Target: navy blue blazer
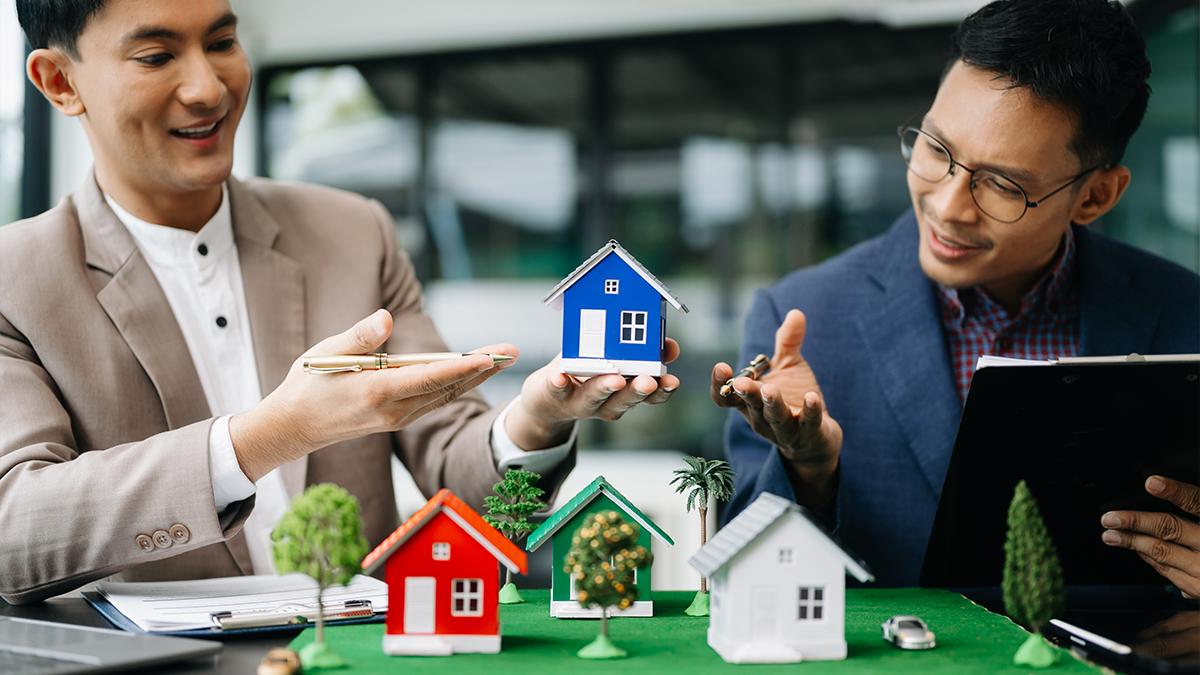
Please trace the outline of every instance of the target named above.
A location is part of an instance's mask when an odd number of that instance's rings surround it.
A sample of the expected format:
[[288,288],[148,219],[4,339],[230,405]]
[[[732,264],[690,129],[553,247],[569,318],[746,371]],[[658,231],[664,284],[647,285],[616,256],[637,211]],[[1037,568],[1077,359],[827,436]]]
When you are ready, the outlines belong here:
[[[796,271],[756,295],[746,320],[740,364],[757,353],[773,353],[775,332],[788,310],[798,307],[807,314],[807,335],[801,351],[817,375],[829,410],[844,429],[836,507],[838,538],[869,563],[881,585],[916,586],[953,446],[961,411],[934,286],[918,263],[918,228],[911,210],[900,217],[887,232],[817,266]],[[1200,277],[1179,266],[1080,227],[1075,227],[1082,355],[1200,353]],[[722,518],[727,522],[764,491],[795,499],[780,453],[750,429],[738,412],[732,411],[726,430],[727,456],[736,474],[735,492]]]

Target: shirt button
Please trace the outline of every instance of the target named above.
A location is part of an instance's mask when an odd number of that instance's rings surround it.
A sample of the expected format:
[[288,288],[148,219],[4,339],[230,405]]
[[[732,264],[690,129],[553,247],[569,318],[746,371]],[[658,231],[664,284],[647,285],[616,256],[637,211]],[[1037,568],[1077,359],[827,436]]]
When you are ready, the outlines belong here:
[[215,321],[217,326],[220,328],[225,328],[228,324],[227,319],[223,316],[218,316]]
[[186,544],[190,539],[190,532],[187,527],[180,523],[176,523],[169,528],[169,532],[175,544]]
[[207,256],[208,252],[208,248],[206,244],[201,243],[197,249],[199,255],[203,256]]
[[143,534],[138,534],[135,538],[135,542],[142,551],[147,552],[153,551],[155,548],[154,542],[149,535]]
[[165,530],[160,529],[153,532],[152,536],[154,545],[158,548],[163,549],[171,547],[174,544],[170,534]]

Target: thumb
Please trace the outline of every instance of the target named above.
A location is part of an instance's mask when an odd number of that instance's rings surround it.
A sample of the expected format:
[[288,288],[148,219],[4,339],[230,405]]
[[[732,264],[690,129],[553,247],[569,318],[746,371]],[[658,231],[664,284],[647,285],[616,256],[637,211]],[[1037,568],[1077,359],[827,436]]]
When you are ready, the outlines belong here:
[[806,318],[802,311],[793,308],[786,315],[775,336],[775,353],[772,359],[773,367],[778,367],[782,359],[786,363],[799,360],[802,346],[806,332]]
[[359,321],[347,331],[324,339],[306,352],[306,356],[320,355],[357,354],[366,354],[376,352],[387,340],[391,334],[393,326],[393,318],[387,310],[381,309]]

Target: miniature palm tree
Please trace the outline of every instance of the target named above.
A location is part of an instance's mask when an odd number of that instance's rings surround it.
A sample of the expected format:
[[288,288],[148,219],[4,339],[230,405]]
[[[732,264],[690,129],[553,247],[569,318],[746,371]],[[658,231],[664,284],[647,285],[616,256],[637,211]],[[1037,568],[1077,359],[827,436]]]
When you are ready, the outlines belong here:
[[608,637],[608,608],[627,609],[638,599],[638,592],[634,580],[635,569],[652,563],[652,553],[637,543],[640,533],[639,527],[624,521],[616,511],[604,511],[587,518],[574,535],[570,549],[564,561],[564,571],[571,576],[577,590],[577,600],[582,607],[598,606],[601,610],[601,632],[594,641],[576,653],[580,658],[597,659],[623,658],[627,653],[613,644]]
[[[501,480],[492,487],[496,494],[484,497],[484,505],[488,512],[483,517],[487,523],[498,530],[516,545],[537,527],[528,521],[529,516],[547,507],[539,498],[544,494],[544,490],[536,486],[536,482],[541,478],[540,474],[531,471],[516,469],[508,469]],[[512,569],[507,569],[506,574],[506,582],[499,593],[499,603],[504,604],[514,604],[524,602],[513,582]]]
[[1057,660],[1057,652],[1040,634],[1040,629],[1064,607],[1063,572],[1054,547],[1034,497],[1023,479],[1016,487],[1008,513],[1002,588],[1003,599],[1008,615],[1033,632],[1014,656],[1014,663],[1038,668],[1050,666]]
[[359,562],[367,551],[367,543],[363,535],[358,503],[355,497],[342,488],[331,484],[319,484],[310,487],[296,499],[272,532],[272,554],[277,571],[281,574],[296,572],[308,575],[317,582],[317,615],[315,640],[301,649],[300,655],[304,670],[345,667],[345,662],[324,643],[323,595],[328,587],[348,584],[359,569]]
[[[707,539],[707,512],[710,498],[720,503],[729,499],[733,491],[733,472],[729,464],[723,460],[711,460],[695,457],[684,457],[687,468],[675,470],[673,479],[670,484],[675,485],[675,492],[680,493],[690,489],[687,499],[686,509],[689,513],[697,506],[700,519],[701,545],[703,547]],[[706,578],[701,575],[699,591],[684,614],[695,616],[709,616],[709,598]]]

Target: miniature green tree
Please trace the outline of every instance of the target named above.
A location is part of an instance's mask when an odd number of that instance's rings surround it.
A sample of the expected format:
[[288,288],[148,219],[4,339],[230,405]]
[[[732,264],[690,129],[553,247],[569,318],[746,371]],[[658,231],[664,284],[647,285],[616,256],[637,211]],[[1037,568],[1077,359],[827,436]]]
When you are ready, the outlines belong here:
[[1039,629],[1064,607],[1063,573],[1054,546],[1034,498],[1026,483],[1022,480],[1016,487],[1008,513],[1002,586],[1003,601],[1009,616],[1033,632],[1014,655],[1014,664],[1040,668],[1050,666],[1057,660],[1057,652],[1040,634]]
[[634,582],[635,569],[652,563],[652,553],[638,543],[640,531],[637,526],[625,522],[615,510],[593,514],[576,532],[564,562],[564,571],[573,578],[577,591],[577,600],[582,607],[595,606],[601,608],[601,623],[600,632],[596,639],[577,653],[580,658],[597,659],[623,658],[627,653],[613,644],[608,637],[608,608],[627,609],[638,599],[638,592]]
[[[710,498],[718,502],[727,501],[733,492],[733,472],[729,464],[723,460],[711,460],[695,457],[684,457],[687,468],[674,470],[674,477],[669,484],[675,485],[675,492],[680,493],[690,489],[687,499],[686,510],[690,513],[694,507],[698,507],[700,520],[701,546],[705,545],[707,538],[707,514]],[[684,614],[694,616],[709,616],[709,598],[706,578],[701,576],[700,589]]]
[[[539,499],[545,491],[535,485],[541,477],[538,473],[519,469],[508,469],[501,480],[492,487],[496,494],[484,497],[484,505],[488,512],[483,517],[487,523],[498,530],[516,545],[537,527],[528,521],[528,517],[545,508],[546,504]],[[506,582],[499,593],[499,602],[503,604],[514,604],[524,602],[514,583],[511,569],[506,569]]]
[[367,550],[367,543],[363,535],[358,503],[355,497],[339,486],[319,483],[310,487],[296,499],[272,532],[272,553],[277,572],[281,574],[296,572],[308,575],[317,582],[317,615],[315,640],[301,649],[300,656],[304,669],[326,669],[345,667],[345,662],[324,643],[323,595],[330,586],[348,584],[359,569],[359,564]]

